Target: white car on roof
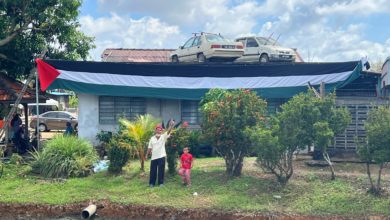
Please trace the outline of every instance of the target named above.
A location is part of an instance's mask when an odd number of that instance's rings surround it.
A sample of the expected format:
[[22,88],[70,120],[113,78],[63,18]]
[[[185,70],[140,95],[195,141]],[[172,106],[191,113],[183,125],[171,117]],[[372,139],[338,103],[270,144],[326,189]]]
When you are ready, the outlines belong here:
[[284,47],[278,44],[275,40],[271,38],[261,37],[256,37],[253,36],[249,37],[241,37],[234,40],[237,42],[241,42],[244,46],[245,51],[243,56],[236,60],[238,62],[260,62],[265,63],[271,61],[294,62],[296,57],[296,54],[294,50],[290,48]]
[[206,33],[203,32],[199,34],[195,34],[182,46],[171,54],[171,62],[196,62],[219,61],[233,61],[243,55],[244,51],[242,43],[232,41],[225,39],[222,35],[218,34]]

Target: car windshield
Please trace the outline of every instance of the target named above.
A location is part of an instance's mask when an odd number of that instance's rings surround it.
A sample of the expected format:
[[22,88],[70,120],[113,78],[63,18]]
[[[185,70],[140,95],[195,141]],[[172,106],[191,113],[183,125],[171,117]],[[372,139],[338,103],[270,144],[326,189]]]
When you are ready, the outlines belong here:
[[207,41],[210,42],[229,42],[228,40],[224,38],[220,35],[212,34],[207,34],[209,35],[205,35]]
[[259,43],[259,44],[264,45],[271,45],[280,46],[275,40],[271,38],[257,37],[257,39]]

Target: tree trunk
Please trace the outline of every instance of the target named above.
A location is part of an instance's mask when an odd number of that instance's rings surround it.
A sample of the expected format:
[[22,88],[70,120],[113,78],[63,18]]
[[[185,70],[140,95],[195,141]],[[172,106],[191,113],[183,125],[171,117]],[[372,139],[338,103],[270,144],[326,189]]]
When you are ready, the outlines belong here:
[[327,151],[323,152],[323,156],[326,161],[329,165],[331,173],[331,180],[335,180],[335,173],[334,169],[333,164],[331,161],[329,156],[327,152],[325,152]]
[[138,147],[139,151],[139,156],[141,168],[140,168],[142,172],[145,172],[144,165],[145,157],[144,150],[142,146],[140,146]]
[[379,168],[377,181],[376,188],[376,193],[379,195],[381,191],[381,187],[380,184],[381,180],[381,176],[383,168],[384,163],[381,163]]
[[368,162],[366,162],[367,174],[370,182],[371,188],[370,186],[370,191],[374,192],[375,190],[375,186],[372,179],[371,174],[370,167],[370,163]]
[[231,176],[232,177],[236,177],[241,176],[242,169],[243,165],[243,158],[242,156],[238,158],[229,158],[225,159],[226,169],[227,175]]

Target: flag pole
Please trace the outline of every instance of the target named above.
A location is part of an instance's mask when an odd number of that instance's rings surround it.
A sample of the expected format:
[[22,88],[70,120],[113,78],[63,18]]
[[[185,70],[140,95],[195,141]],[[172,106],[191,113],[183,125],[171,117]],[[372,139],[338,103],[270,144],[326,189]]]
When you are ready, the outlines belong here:
[[39,98],[38,77],[39,79],[38,75],[38,71],[36,69],[36,87],[35,85],[36,89],[36,117],[37,115],[36,125],[37,137],[36,135],[37,143],[37,151],[41,150],[40,149],[40,138],[39,121]]

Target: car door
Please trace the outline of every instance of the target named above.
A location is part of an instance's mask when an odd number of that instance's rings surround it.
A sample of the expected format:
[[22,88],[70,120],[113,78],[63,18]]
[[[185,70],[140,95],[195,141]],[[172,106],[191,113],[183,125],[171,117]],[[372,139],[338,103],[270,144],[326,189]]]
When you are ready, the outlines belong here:
[[46,113],[42,115],[43,121],[42,123],[46,124],[48,130],[56,129],[57,117],[56,113],[54,112],[49,112],[47,113]]
[[179,54],[178,55],[179,60],[184,61],[191,61],[191,58],[190,49],[192,46],[193,42],[195,38],[196,37],[193,37],[191,38],[182,46]]
[[58,117],[57,124],[57,129],[60,130],[65,130],[66,128],[66,122],[71,121],[71,115],[68,114],[63,112],[58,112],[57,117]]
[[258,61],[259,57],[258,47],[259,47],[258,43],[257,42],[254,38],[247,38],[246,40],[244,56],[246,61]]
[[191,62],[196,62],[197,60],[197,54],[203,51],[202,50],[200,47],[200,45],[201,41],[200,36],[196,36],[194,39],[194,40],[191,47],[189,49],[189,54],[190,54],[189,58]]

